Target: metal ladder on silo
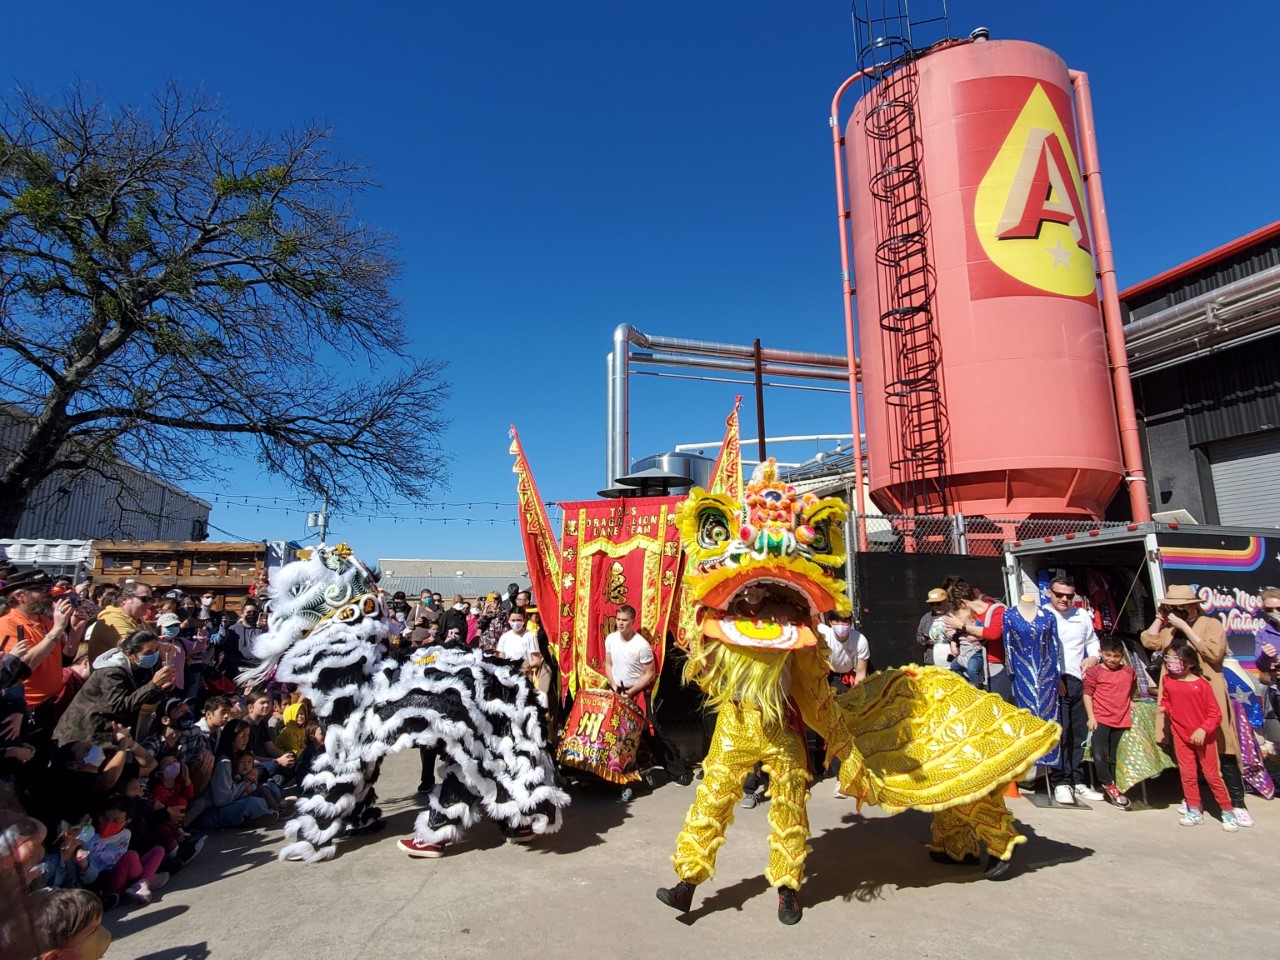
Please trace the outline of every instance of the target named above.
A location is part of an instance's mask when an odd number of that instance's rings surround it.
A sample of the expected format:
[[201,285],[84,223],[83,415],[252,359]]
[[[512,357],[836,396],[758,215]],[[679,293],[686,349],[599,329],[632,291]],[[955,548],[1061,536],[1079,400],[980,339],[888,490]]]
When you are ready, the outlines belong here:
[[[886,404],[898,412],[898,434],[890,462],[891,476],[903,491],[904,510],[912,514],[940,515],[947,511],[946,456],[949,429],[940,366],[940,346],[934,313],[934,276],[929,257],[929,216],[922,171],[922,151],[916,116],[918,75],[912,58],[907,57],[894,69],[882,75],[871,89],[865,127],[871,146],[872,173],[869,188],[876,202],[876,259],[882,310],[878,323],[885,334]],[[905,531],[920,550],[922,536],[913,531]]]

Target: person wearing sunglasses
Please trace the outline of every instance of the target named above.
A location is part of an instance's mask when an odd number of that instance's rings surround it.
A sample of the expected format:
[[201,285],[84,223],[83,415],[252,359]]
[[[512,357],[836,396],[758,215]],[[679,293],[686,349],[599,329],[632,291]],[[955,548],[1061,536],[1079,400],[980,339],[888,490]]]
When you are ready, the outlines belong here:
[[91,664],[104,654],[116,649],[122,640],[141,630],[147,612],[154,602],[153,589],[148,585],[135,580],[128,580],[122,586],[114,603],[103,608],[86,635],[89,659]]
[[[1239,746],[1234,715],[1222,666],[1229,650],[1225,628],[1219,618],[1203,615],[1199,593],[1190,585],[1169,585],[1159,601],[1156,617],[1148,629],[1141,634],[1141,642],[1148,651],[1166,653],[1178,640],[1185,640],[1196,652],[1200,661],[1201,674],[1213,690],[1222,719],[1215,733],[1219,764],[1232,804],[1235,824],[1240,827],[1253,827],[1253,821],[1245,806],[1245,787],[1239,760]],[[1161,674],[1160,685],[1162,691],[1166,680],[1167,669]]]
[[1054,578],[1049,585],[1050,600],[1045,607],[1056,619],[1063,666],[1059,689],[1060,719],[1062,727],[1062,765],[1050,772],[1055,802],[1066,805],[1075,805],[1077,798],[1094,801],[1105,800],[1104,794],[1088,785],[1084,770],[1084,743],[1088,734],[1088,716],[1084,700],[1083,673],[1099,662],[1100,646],[1090,614],[1075,604],[1076,592],[1074,580],[1065,574]]

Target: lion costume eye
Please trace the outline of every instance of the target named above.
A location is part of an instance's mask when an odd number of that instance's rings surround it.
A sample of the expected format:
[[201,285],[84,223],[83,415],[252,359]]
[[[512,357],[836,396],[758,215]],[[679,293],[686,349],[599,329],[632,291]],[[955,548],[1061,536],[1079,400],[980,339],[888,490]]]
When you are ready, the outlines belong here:
[[697,520],[698,526],[697,537],[699,545],[706,549],[714,549],[723,545],[730,539],[731,535],[728,518],[719,507],[706,507],[699,512]]
[[807,524],[814,530],[814,538],[807,548],[812,560],[828,568],[840,568],[844,566],[846,557],[844,538],[844,527],[846,512],[844,504],[836,498],[824,498],[805,509],[800,521]]
[[678,514],[682,540],[689,560],[694,563],[714,557],[722,557],[731,551],[736,538],[741,506],[735,499],[722,494],[711,494],[699,488],[695,488],[688,499],[680,506]]

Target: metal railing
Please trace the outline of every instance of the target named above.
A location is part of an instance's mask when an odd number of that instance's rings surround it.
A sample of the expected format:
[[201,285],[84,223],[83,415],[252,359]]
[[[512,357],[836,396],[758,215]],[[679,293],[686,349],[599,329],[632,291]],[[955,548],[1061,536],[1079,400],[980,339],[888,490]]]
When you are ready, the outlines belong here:
[[1024,541],[1087,531],[1126,526],[1123,522],[1047,519],[1000,519],[957,514],[946,516],[904,515],[877,515],[851,516],[850,523],[863,523],[866,533],[866,552],[947,554],[986,557],[1001,556],[1007,541]]

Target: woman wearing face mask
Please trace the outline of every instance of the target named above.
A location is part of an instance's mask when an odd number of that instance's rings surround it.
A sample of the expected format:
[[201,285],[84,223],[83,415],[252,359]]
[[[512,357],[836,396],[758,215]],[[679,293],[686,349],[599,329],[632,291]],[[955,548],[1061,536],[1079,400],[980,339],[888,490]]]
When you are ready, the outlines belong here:
[[53,737],[60,743],[87,741],[114,748],[117,742],[116,725],[135,730],[138,711],[146,704],[159,701],[164,691],[173,687],[174,673],[170,666],[160,664],[160,639],[148,629],[136,631],[123,640],[117,648],[101,655],[94,661],[93,671],[56,726]]

